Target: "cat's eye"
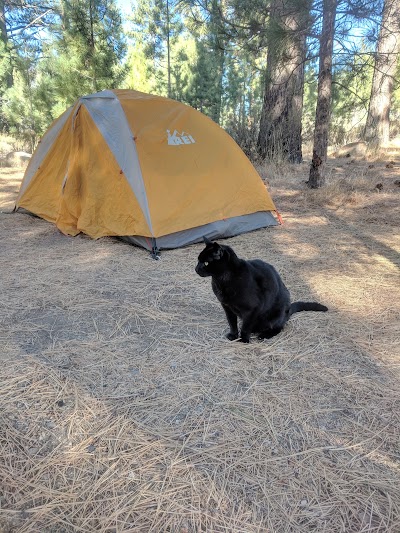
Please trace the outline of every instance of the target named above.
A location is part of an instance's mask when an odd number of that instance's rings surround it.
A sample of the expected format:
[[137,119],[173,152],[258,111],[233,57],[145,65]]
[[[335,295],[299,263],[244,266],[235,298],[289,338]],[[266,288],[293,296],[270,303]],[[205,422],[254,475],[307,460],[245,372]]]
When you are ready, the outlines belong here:
[[208,262],[204,262],[204,266],[208,266],[209,263]]

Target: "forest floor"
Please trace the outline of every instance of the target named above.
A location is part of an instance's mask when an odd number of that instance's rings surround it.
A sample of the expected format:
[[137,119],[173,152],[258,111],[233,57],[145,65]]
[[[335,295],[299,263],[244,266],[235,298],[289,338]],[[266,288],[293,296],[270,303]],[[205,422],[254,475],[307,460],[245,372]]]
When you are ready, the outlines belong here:
[[23,173],[18,169],[0,169],[0,344],[0,533],[136,532],[331,533],[400,532],[400,185],[400,158],[396,150],[380,160],[368,161],[345,158],[329,160],[329,180],[324,190],[310,191],[306,186],[308,164],[261,168],[285,224],[236,237],[226,241],[243,258],[261,258],[275,265],[295,299],[316,300],[330,307],[328,313],[300,313],[292,317],[283,333],[272,339],[244,344],[226,341],[226,319],[212,292],[209,279],[202,279],[193,272],[202,244],[162,253],[160,262],[152,260],[147,252],[109,237],[94,241],[85,236],[65,237],[51,224],[24,214],[10,214]]

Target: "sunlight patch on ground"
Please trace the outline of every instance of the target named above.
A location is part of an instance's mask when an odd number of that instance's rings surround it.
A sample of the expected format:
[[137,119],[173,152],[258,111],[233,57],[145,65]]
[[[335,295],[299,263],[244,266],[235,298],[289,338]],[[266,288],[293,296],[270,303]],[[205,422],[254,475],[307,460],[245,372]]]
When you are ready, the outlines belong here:
[[304,226],[313,226],[311,227],[320,226],[326,226],[329,224],[329,220],[323,216],[318,216],[312,215],[308,216],[306,215],[298,216],[291,214],[284,218],[284,223],[286,218],[290,223],[294,224],[298,224]]

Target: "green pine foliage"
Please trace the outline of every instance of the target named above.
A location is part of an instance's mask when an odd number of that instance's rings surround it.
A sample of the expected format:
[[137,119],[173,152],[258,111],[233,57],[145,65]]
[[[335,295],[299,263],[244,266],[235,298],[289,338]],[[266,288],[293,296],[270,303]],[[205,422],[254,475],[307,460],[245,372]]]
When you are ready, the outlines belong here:
[[114,1],[106,0],[77,0],[70,2],[62,0],[62,13],[59,36],[48,47],[46,51],[48,55],[44,67],[53,81],[53,90],[58,98],[66,105],[70,104],[81,95],[100,91],[107,88],[117,88],[125,77],[126,72],[121,63],[126,51],[126,44],[122,29],[122,22],[121,17]]
[[131,43],[128,47],[127,59],[125,64],[127,73],[124,81],[122,85],[123,88],[132,89],[147,93],[155,92],[156,80],[150,75],[145,52],[144,52],[143,47],[139,42],[135,42],[133,45]]
[[23,141],[28,151],[32,152],[41,136],[53,118],[49,112],[43,104],[43,88],[40,83],[35,78],[35,74],[34,69],[30,68],[28,60],[23,60],[19,59],[19,69],[15,71],[13,78],[13,86],[5,91],[2,100],[2,117],[5,124],[7,124],[7,132],[14,136],[18,139]]
[[333,104],[330,141],[332,145],[340,145],[345,144],[356,138],[361,138],[368,110],[368,105],[373,73],[373,62],[370,56],[365,57],[355,56],[350,59],[349,63],[336,71],[333,80]]
[[8,79],[12,71],[10,56],[9,52],[4,42],[0,40],[0,96],[2,96],[7,87],[8,83]]
[[49,124],[80,96],[109,88],[118,88],[126,76],[126,66],[123,62],[126,50],[126,40],[122,27],[122,20],[114,0],[60,0],[57,13],[43,35],[40,47],[33,45],[38,41],[32,39],[22,48],[14,52],[15,58],[13,73],[14,85],[5,91],[1,103],[1,115],[5,129],[19,138],[27,142],[29,149],[33,149],[39,138],[46,130]]
[[[4,0],[5,27],[0,31],[0,121],[2,129],[25,141],[29,150],[33,148],[50,123],[80,96],[105,89],[126,88],[168,96],[190,105],[207,115],[227,130],[249,155],[254,155],[263,101],[268,50],[275,42],[285,43],[285,29],[270,20],[270,0],[142,0],[134,0],[130,17],[122,18],[116,0],[47,0],[46,5],[36,0],[15,2]],[[333,105],[330,127],[330,144],[338,144],[358,139],[365,123],[373,69],[373,53],[379,29],[381,1],[358,0],[353,4],[341,3],[335,42]],[[313,137],[316,100],[320,14],[320,4],[314,2],[309,11],[308,53],[306,61],[303,112],[303,142],[308,143]],[[400,88],[396,86],[392,104],[393,133],[398,133],[400,120]],[[308,5],[308,0],[292,0],[291,5]],[[285,64],[284,45],[276,56]]]
[[177,63],[176,52],[176,46],[183,29],[177,0],[138,0],[131,20],[132,28],[129,34],[133,42],[133,46],[138,48],[143,54],[146,67],[146,75],[154,92],[164,96],[172,96],[172,85],[171,81],[172,73],[172,65]]

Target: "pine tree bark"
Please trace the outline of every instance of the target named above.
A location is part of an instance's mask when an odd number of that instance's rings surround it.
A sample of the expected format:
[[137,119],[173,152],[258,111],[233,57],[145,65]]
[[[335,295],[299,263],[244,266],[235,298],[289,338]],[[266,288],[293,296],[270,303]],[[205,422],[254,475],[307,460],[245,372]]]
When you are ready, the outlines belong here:
[[225,8],[225,2],[222,0],[212,0],[211,6],[210,21],[211,45],[213,52],[214,61],[213,70],[213,76],[215,83],[215,88],[213,92],[212,104],[210,116],[218,125],[220,122],[221,116],[223,89],[223,81],[225,65],[225,47],[224,38],[220,28],[221,22],[221,15]]
[[6,88],[11,88],[13,85],[13,74],[12,69],[11,56],[9,53],[9,46],[7,30],[6,22],[5,9],[5,0],[0,0],[0,39],[4,45],[4,49],[5,53],[9,56],[9,66],[5,75],[4,79]]
[[400,0],[386,0],[384,6],[380,31],[378,39],[369,107],[364,134],[364,139],[369,143],[371,147],[376,148],[389,142],[390,138],[390,133],[389,129],[390,123],[389,117],[394,85],[394,79],[396,72],[398,56],[400,49]]
[[91,0],[89,0],[89,22],[90,26],[89,43],[88,42],[90,53],[90,58],[92,75],[93,91],[96,92],[98,91],[98,88],[96,76],[95,59],[96,51],[95,45],[94,26],[94,10],[95,8]]
[[7,42],[7,32],[6,28],[5,9],[5,0],[0,0],[0,37],[2,41],[6,44]]
[[172,95],[171,78],[171,56],[170,33],[170,19],[169,0],[166,0],[166,27],[167,49],[167,95],[170,99]]
[[302,160],[302,118],[304,79],[304,65],[306,57],[306,32],[309,14],[309,5],[307,0],[299,8],[299,3],[292,0],[273,0],[270,11],[271,19],[271,35],[268,47],[266,78],[259,133],[257,143],[258,152],[262,159],[282,160],[299,164]]
[[333,44],[337,4],[337,0],[323,0],[323,18],[322,31],[320,39],[319,69],[317,103],[314,132],[313,155],[310,170],[308,184],[310,188],[318,188],[324,185],[325,181],[325,169],[327,157],[328,139],[331,112],[332,90],[332,66]]

